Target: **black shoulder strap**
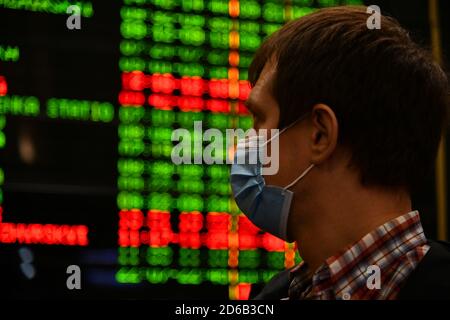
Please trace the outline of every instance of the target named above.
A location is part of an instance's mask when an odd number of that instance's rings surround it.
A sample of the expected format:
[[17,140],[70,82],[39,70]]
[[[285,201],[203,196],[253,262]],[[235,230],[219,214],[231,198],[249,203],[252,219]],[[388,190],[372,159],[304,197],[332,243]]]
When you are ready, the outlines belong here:
[[450,300],[450,244],[442,241],[433,241],[429,240],[430,249],[422,260],[406,281],[399,293],[398,300],[432,300],[441,299]]
[[290,268],[282,271],[274,276],[264,287],[262,291],[253,299],[258,300],[279,300],[288,297],[288,293],[290,282],[289,276],[290,272]]

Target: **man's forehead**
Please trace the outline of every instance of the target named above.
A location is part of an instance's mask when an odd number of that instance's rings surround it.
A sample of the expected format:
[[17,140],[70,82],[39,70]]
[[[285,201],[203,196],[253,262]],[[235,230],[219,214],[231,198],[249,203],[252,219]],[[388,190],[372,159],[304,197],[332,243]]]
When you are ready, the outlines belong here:
[[272,58],[271,60],[270,58],[264,66],[255,85],[256,86],[259,84],[263,86],[272,84],[273,80],[276,70],[276,66]]
[[268,61],[261,72],[257,81],[255,85],[252,89],[250,95],[248,99],[249,105],[255,100],[260,99],[264,97],[271,96],[273,85],[274,78],[276,70],[274,62]]

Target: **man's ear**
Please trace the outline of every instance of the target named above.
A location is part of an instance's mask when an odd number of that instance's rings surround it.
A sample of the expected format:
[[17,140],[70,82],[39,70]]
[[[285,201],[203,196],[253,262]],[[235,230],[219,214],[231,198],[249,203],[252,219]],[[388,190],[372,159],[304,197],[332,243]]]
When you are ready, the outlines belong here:
[[310,139],[311,147],[311,163],[318,164],[328,159],[335,150],[337,145],[338,135],[338,122],[334,111],[328,106],[324,104],[317,104],[312,108],[311,117],[311,141]]

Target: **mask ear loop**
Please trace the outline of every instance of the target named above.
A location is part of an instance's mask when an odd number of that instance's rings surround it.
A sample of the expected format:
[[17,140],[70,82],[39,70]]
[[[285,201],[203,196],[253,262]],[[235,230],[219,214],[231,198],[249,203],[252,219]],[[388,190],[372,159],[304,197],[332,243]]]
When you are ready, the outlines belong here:
[[262,146],[264,147],[270,142],[274,139],[281,135],[284,132],[293,126],[300,120],[301,120],[301,118],[295,121],[290,125],[287,127],[286,127],[280,131],[275,135],[265,142]]
[[[307,112],[307,113],[280,131],[273,137],[272,137],[267,141],[263,144],[262,143],[261,147],[264,147],[271,141],[275,138],[279,136],[284,132],[299,122],[303,120],[308,116],[310,112]],[[294,185],[304,177],[314,166],[314,164],[311,164],[302,174],[291,183],[283,189],[288,189]]]
[[314,166],[314,164],[311,164],[302,174],[291,183],[285,187],[284,188],[285,190],[291,188],[293,186],[303,178]]
[[303,120],[308,116],[310,112],[307,112],[306,114],[299,118],[289,125],[281,130],[276,135],[272,137],[263,144],[262,146],[266,146],[266,144],[267,144],[277,137],[281,135],[281,134],[295,125],[299,122]]
[[[273,137],[272,137],[261,146],[264,146],[275,138],[279,136],[284,132],[295,125],[296,124],[304,119],[308,116],[310,112],[308,112],[303,116],[296,120],[288,126],[278,132],[278,134]],[[303,178],[314,166],[314,164],[311,164],[301,175],[288,185],[285,187],[283,188],[286,190],[292,187],[293,186]]]

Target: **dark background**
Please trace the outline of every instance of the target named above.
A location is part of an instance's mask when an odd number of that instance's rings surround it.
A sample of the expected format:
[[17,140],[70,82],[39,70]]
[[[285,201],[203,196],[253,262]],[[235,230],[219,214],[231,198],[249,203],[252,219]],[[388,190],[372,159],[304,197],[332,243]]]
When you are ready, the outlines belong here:
[[[175,283],[161,286],[147,284],[133,285],[120,285],[115,283],[114,276],[117,269],[117,245],[118,211],[116,206],[117,130],[117,94],[120,90],[119,51],[120,1],[94,1],[94,18],[82,18],[82,30],[70,31],[65,26],[67,16],[4,9],[0,9],[0,44],[20,46],[20,58],[18,62],[0,62],[0,75],[6,76],[9,94],[37,96],[40,100],[42,115],[36,118],[8,116],[4,132],[7,138],[6,147],[0,151],[0,166],[7,175],[4,186],[3,221],[8,222],[71,224],[84,224],[88,226],[90,243],[88,248],[28,245],[33,252],[37,274],[33,280],[27,280],[18,268],[21,262],[17,250],[22,246],[0,244],[0,296],[35,298],[101,298],[118,297],[130,299],[139,298],[228,298],[228,288],[204,284],[200,286],[180,286]],[[52,120],[43,115],[44,102],[51,97],[107,101],[116,106],[115,119],[109,124],[80,121]],[[366,3],[379,5],[383,14],[393,14],[419,43],[429,47],[428,1],[385,0]],[[421,190],[414,195],[414,207],[420,210],[426,234],[431,238],[436,238],[436,214],[434,176],[430,176]],[[36,142],[36,159],[31,166],[20,161],[17,140],[25,135]],[[442,40],[446,57],[450,52],[450,2],[440,1]],[[83,290],[66,290],[66,268],[70,263],[82,266]]]

